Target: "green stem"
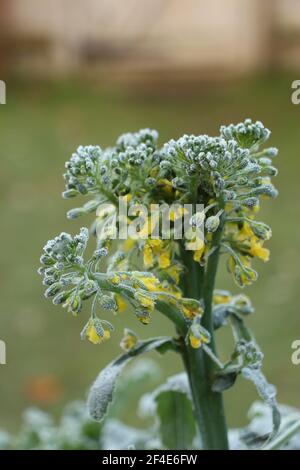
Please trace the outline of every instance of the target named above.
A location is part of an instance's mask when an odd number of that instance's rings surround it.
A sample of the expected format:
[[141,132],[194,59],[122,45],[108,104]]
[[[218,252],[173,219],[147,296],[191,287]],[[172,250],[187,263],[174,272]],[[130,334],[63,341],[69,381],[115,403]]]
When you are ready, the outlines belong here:
[[[212,382],[216,366],[209,356],[201,349],[193,349],[183,341],[183,346],[182,353],[185,366],[189,378],[197,422],[201,436],[203,448],[211,450],[224,450],[228,449],[227,429],[224,412],[222,394],[212,391]],[[187,252],[183,254],[185,266],[188,270],[189,275],[183,286],[184,290],[186,296],[199,299],[203,297],[204,305],[204,312],[202,324],[210,333],[211,337],[210,347],[214,354],[216,354],[216,350],[213,325],[212,310],[212,301],[219,256],[220,244],[223,227],[223,220],[221,220],[220,227],[213,237],[212,246],[214,250],[209,258],[207,268],[205,274],[199,264],[193,261],[191,252]]]

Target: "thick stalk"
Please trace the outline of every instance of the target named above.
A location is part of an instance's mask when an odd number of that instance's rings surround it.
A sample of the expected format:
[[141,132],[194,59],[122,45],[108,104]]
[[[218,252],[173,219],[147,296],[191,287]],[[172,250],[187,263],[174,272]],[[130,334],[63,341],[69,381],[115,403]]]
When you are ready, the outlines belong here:
[[[224,412],[222,394],[211,391],[212,381],[215,370],[215,364],[207,354],[201,349],[194,349],[184,343],[183,346],[183,360],[189,379],[194,404],[195,414],[200,432],[204,449],[215,450],[219,450],[228,449],[227,429]],[[219,229],[214,235],[212,245],[214,250],[209,259],[206,272],[196,263],[192,260],[192,252],[185,252],[183,255],[188,274],[183,285],[185,296],[200,299],[202,298],[204,302],[204,314],[202,324],[209,332],[211,336],[210,346],[213,352],[216,353],[213,325],[212,312],[212,300],[219,255],[220,242],[222,234],[222,222]]]

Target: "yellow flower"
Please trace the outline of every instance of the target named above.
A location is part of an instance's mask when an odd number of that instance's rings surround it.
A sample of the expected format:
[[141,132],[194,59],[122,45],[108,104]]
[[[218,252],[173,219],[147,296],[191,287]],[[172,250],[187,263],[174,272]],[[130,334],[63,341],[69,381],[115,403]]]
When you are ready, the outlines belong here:
[[218,293],[213,296],[213,302],[216,304],[224,304],[228,303],[232,300],[232,296],[230,294],[226,293]]
[[152,267],[154,263],[154,258],[152,249],[148,242],[146,243],[144,247],[143,254],[143,260],[145,267]]
[[161,268],[165,268],[169,267],[171,263],[170,258],[171,255],[170,250],[168,250],[161,252],[159,255],[159,267]]
[[136,312],[136,316],[140,322],[144,325],[148,325],[150,321],[150,315],[148,311],[146,310],[142,311],[138,311]]
[[110,337],[110,331],[108,330],[103,330],[103,333],[100,334],[100,329],[95,327],[94,323],[90,322],[85,333],[86,336],[89,340],[91,342],[94,344],[98,344],[105,340],[109,339]]
[[117,285],[120,283],[120,277],[116,274],[112,275],[110,278],[109,276],[109,280],[112,284]]
[[193,257],[194,261],[199,262],[200,262],[205,249],[205,245],[203,243],[203,247],[200,249],[195,251]]
[[172,284],[170,284],[166,281],[164,281],[162,285],[159,288],[158,292],[167,293],[171,295],[171,297],[167,297],[164,295],[158,295],[158,298],[162,300],[166,300],[166,297],[170,303],[178,305],[178,299],[182,299],[182,294],[180,289],[176,286]]
[[238,265],[236,265],[234,273],[234,278],[236,282],[240,287],[244,287],[245,286],[250,285],[257,280],[257,272],[253,269],[244,265],[242,267]]
[[135,298],[137,299],[141,306],[150,310],[153,310],[155,307],[155,302],[154,298],[149,295],[148,295],[145,293],[140,292],[136,292],[135,294]]
[[234,206],[232,202],[226,202],[225,207],[225,211],[228,212],[232,211],[234,208]]
[[189,338],[190,344],[192,348],[197,349],[200,347],[201,347],[201,339],[191,334],[190,333]]
[[115,300],[117,305],[117,309],[119,313],[123,313],[126,309],[127,304],[126,303],[121,295],[117,294],[115,296]]
[[201,344],[208,344],[210,341],[210,334],[200,325],[199,318],[196,318],[191,326],[189,330],[188,337],[189,335],[189,341],[192,348],[197,349],[203,345]]
[[251,244],[249,252],[251,255],[256,257],[266,262],[267,261],[269,260],[270,255],[270,251],[262,246],[262,242],[260,241],[256,241],[259,240],[255,237],[252,237],[251,242]]
[[174,189],[171,182],[169,180],[165,179],[160,179],[157,184],[161,191],[163,193],[167,196],[171,196],[173,193]]
[[203,310],[199,302],[193,299],[182,299],[181,309],[185,317],[191,320],[195,318],[197,316],[199,316],[203,314]]
[[243,240],[244,238],[248,238],[253,236],[254,235],[252,230],[249,224],[245,222],[244,221],[242,228],[239,232],[239,236],[238,234],[237,239],[239,239]]
[[150,277],[142,276],[138,278],[143,284],[148,291],[157,291],[159,288],[159,280],[155,277],[154,276]]
[[245,222],[240,230],[236,231],[233,236],[235,240],[242,243],[241,252],[247,250],[250,255],[258,258],[266,262],[269,258],[270,253],[269,250],[263,247],[263,240],[259,239],[253,232],[249,224]]
[[180,274],[182,270],[182,267],[178,264],[173,264],[166,271],[169,276],[174,280],[176,284],[179,283],[180,278]]
[[185,215],[188,211],[183,207],[178,207],[174,206],[176,207],[172,209],[169,212],[169,217],[170,221],[174,221],[173,222],[179,218],[180,218]]
[[138,339],[137,335],[132,331],[129,329],[125,329],[124,331],[124,335],[120,343],[120,347],[125,351],[129,351],[135,347],[137,345]]
[[170,264],[171,251],[167,249],[163,250],[164,242],[160,239],[150,239],[145,242],[143,253],[143,259],[145,267],[149,268],[153,266],[155,257],[158,256],[158,260],[160,268],[167,268]]
[[203,251],[205,247],[204,240],[199,237],[195,237],[193,240],[189,241],[186,242],[185,245],[186,250],[195,251],[195,252],[198,251],[203,253]]

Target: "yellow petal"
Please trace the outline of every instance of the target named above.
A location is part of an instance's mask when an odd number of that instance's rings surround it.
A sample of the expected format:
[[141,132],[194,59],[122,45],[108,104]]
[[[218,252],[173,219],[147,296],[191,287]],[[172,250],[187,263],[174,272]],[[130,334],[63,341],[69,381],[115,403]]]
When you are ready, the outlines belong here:
[[189,338],[190,344],[192,348],[197,349],[200,347],[201,347],[201,339],[194,336],[195,335],[190,335]]
[[115,299],[117,304],[118,310],[119,313],[123,313],[126,309],[127,305],[122,296],[118,294],[116,294]]
[[170,251],[168,250],[169,251],[164,251],[160,253],[159,258],[159,267],[161,268],[165,268],[169,267],[171,263],[170,258]]
[[149,244],[145,244],[143,252],[143,260],[145,267],[152,267],[154,262],[153,253],[151,247],[150,248]]

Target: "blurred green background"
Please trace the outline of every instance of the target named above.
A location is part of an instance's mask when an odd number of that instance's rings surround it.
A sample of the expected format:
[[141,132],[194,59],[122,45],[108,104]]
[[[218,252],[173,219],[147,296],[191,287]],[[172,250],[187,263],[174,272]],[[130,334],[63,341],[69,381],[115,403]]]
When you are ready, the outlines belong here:
[[[143,339],[152,335],[170,333],[170,325],[155,313],[150,327],[142,327],[127,313],[114,319],[116,330],[111,341],[97,346],[80,341],[79,333],[89,314],[85,309],[76,319],[44,299],[41,281],[36,272],[42,247],[46,241],[61,231],[76,232],[80,226],[89,224],[92,220],[66,221],[65,214],[74,202],[62,200],[64,163],[79,144],[99,144],[103,146],[112,144],[120,133],[146,127],[156,128],[160,133],[160,143],[184,133],[217,133],[220,124],[239,121],[247,117],[262,120],[272,131],[271,145],[279,147],[280,153],[276,165],[280,168],[276,183],[281,195],[276,201],[265,201],[260,217],[273,227],[273,238],[268,244],[271,250],[270,263],[258,263],[259,279],[254,286],[245,290],[250,296],[257,310],[249,321],[265,354],[264,370],[269,380],[278,387],[278,401],[300,407],[300,368],[291,363],[291,342],[300,338],[300,325],[298,301],[300,276],[299,263],[299,120],[300,106],[292,105],[290,98],[293,75],[272,73],[254,78],[180,86],[180,92],[175,88],[153,87],[151,93],[117,85],[103,85],[94,79],[65,79],[47,81],[11,80],[8,87],[7,105],[0,107],[1,151],[0,193],[1,197],[1,228],[0,339],[5,340],[7,347],[7,365],[0,367],[0,426],[14,429],[18,426],[22,410],[32,403],[57,414],[68,400],[82,397],[100,369],[120,352],[118,345],[124,325],[134,328]],[[251,385],[240,380],[235,387],[225,394],[230,427],[246,423],[246,412],[256,394]],[[182,369],[171,354],[157,358],[167,375]],[[219,336],[219,349],[223,358],[232,351],[228,331]],[[224,271],[218,279],[218,287],[237,290]],[[135,419],[136,397],[132,397],[132,410],[126,410],[125,416],[129,421]]]

